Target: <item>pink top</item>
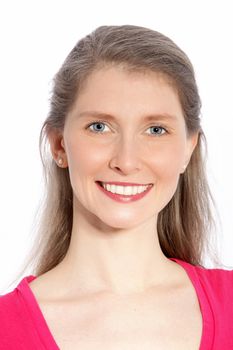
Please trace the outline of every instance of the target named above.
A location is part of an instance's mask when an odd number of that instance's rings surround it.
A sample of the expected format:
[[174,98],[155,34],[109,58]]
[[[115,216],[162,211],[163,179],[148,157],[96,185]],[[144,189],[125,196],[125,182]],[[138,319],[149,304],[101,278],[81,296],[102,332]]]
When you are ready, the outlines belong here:
[[[196,291],[199,302],[202,315],[203,323],[202,335],[199,350],[228,350],[233,349],[233,270],[213,269],[207,269],[195,266],[178,259],[170,258],[184,268]],[[32,275],[23,278],[15,289],[11,292],[4,295],[0,296],[0,350],[23,350],[27,349],[40,350],[58,350],[59,348],[48,326],[35,297],[29,285],[36,277]]]

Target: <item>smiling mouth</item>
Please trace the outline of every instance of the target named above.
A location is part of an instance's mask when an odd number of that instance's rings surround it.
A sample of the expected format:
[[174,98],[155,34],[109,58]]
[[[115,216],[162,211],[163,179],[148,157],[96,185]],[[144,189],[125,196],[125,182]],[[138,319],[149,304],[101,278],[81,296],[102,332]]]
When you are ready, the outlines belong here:
[[126,204],[140,200],[146,196],[150,191],[154,185],[153,184],[136,186],[121,186],[115,185],[115,183],[110,184],[106,183],[103,183],[99,181],[96,181],[96,183],[99,188],[106,196],[115,201],[118,202]]
[[100,181],[96,181],[97,184],[98,182],[101,186],[109,184],[109,185],[124,186],[147,186],[151,185],[151,186],[154,184],[150,183],[144,184],[140,183],[136,183],[124,182],[110,182],[112,181],[106,182]]
[[153,187],[153,184],[141,185],[131,185],[133,184],[127,185],[119,185],[119,181],[118,183],[107,183],[99,181],[96,182],[104,189],[104,190],[112,193],[115,194],[126,196],[130,196],[139,194],[149,190],[147,189]]

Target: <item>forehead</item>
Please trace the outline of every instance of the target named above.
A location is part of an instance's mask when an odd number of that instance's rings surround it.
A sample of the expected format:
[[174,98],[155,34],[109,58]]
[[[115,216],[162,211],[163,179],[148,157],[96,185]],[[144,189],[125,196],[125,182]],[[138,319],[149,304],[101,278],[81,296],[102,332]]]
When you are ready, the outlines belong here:
[[177,90],[168,77],[161,73],[149,71],[133,71],[121,66],[111,66],[96,70],[89,75],[78,94],[74,107],[81,112],[86,109],[91,110],[101,110],[109,113],[129,115],[134,113],[145,114],[159,113],[176,114],[182,115],[182,109]]
[[136,83],[137,82],[143,84],[147,83],[156,84],[161,84],[169,86],[175,93],[178,93],[177,87],[173,79],[164,73],[163,72],[148,70],[150,69],[141,68],[141,69],[128,66],[124,64],[110,64],[106,63],[108,64],[98,66],[85,78],[80,86],[79,94],[86,93],[87,89],[90,90],[91,85],[100,83],[105,80],[108,86],[114,83],[122,84],[127,81],[131,84],[132,82]]

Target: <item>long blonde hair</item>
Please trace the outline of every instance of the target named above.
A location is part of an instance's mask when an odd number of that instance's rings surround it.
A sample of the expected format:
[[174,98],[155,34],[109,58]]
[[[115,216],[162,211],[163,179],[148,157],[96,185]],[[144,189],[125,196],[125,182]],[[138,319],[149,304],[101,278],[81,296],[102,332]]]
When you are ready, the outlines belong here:
[[200,114],[201,104],[192,64],[187,56],[171,39],[156,31],[142,27],[130,25],[120,26],[101,26],[79,41],[68,55],[59,71],[55,76],[51,99],[49,114],[42,127],[40,137],[40,151],[44,170],[46,190],[44,200],[41,206],[38,231],[24,269],[33,266],[32,273],[38,276],[53,268],[62,261],[66,254],[70,243],[72,227],[73,207],[73,196],[68,169],[63,169],[57,166],[48,149],[48,133],[52,128],[63,130],[66,117],[86,79],[93,71],[106,64],[125,65],[128,69],[138,71],[143,70],[160,72],[170,79],[177,89],[182,107],[186,125],[189,134],[199,132],[198,142],[186,170],[180,177],[176,191],[173,197],[163,210],[159,213],[157,226],[159,239],[162,251],[166,257],[175,257],[195,265],[203,266],[206,252],[215,265],[219,263],[216,247],[211,251],[211,242],[215,226],[212,211],[215,206],[207,181],[205,165],[205,159],[207,155],[207,149],[205,136],[200,124]]

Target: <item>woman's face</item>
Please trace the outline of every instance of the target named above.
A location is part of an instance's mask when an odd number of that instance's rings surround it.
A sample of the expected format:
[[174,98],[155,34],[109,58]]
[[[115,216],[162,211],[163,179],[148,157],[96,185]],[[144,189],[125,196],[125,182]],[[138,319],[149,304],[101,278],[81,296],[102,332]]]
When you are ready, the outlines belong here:
[[[191,138],[187,137],[184,118],[178,96],[173,87],[159,74],[152,72],[146,74],[140,73],[130,73],[119,67],[110,67],[96,71],[90,75],[84,88],[79,95],[72,110],[68,115],[66,120],[61,144],[65,151],[64,155],[67,159],[71,183],[74,195],[74,207],[76,211],[82,209],[88,217],[115,228],[130,228],[154,217],[166,206],[175,193],[180,175],[189,161],[197,140],[197,135]],[[125,197],[121,195],[106,193],[97,181],[108,183],[113,182],[134,183],[144,185],[153,184],[148,193],[136,201],[135,196]],[[107,189],[114,191],[114,186]],[[133,186],[134,191],[139,189]]]

